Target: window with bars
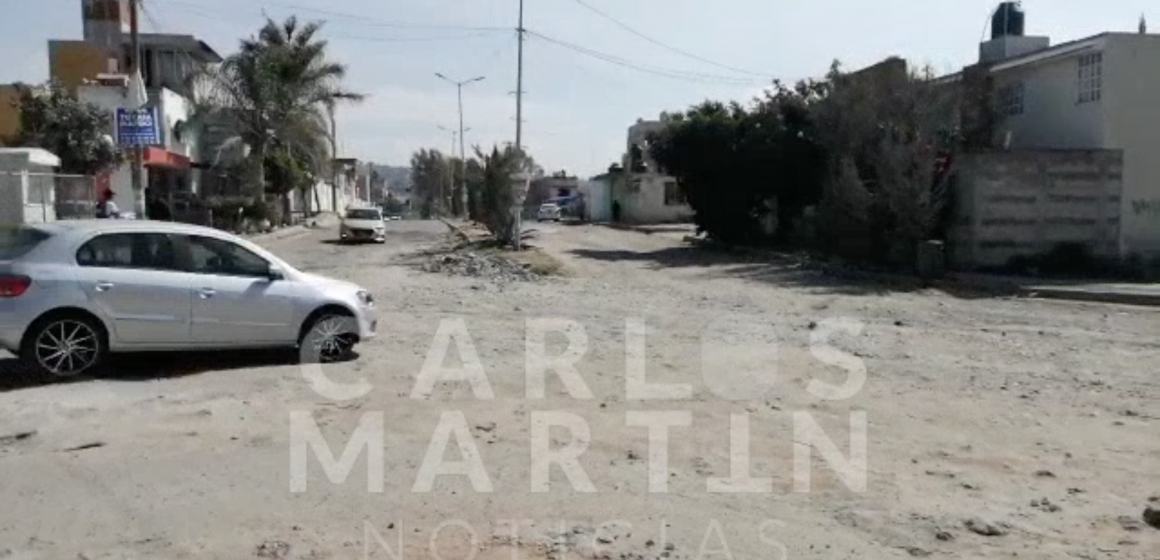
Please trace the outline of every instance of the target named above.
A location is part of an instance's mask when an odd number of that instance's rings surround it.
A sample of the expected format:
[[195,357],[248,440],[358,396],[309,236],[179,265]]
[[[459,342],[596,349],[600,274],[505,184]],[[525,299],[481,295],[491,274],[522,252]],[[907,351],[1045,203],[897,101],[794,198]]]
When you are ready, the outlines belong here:
[[1102,96],[1102,53],[1094,53],[1080,56],[1078,60],[1078,103],[1088,103],[1100,101]]
[[999,106],[1005,115],[1012,116],[1020,115],[1024,113],[1025,86],[1021,81],[1005,85],[999,91]]

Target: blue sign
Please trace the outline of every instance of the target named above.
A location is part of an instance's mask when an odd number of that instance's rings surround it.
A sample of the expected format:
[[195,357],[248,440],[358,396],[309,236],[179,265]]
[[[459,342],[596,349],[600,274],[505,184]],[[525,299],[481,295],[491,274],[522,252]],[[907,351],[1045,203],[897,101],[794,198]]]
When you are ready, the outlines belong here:
[[161,144],[157,107],[145,107],[135,111],[124,108],[117,108],[115,116],[116,120],[116,134],[118,146],[143,146]]

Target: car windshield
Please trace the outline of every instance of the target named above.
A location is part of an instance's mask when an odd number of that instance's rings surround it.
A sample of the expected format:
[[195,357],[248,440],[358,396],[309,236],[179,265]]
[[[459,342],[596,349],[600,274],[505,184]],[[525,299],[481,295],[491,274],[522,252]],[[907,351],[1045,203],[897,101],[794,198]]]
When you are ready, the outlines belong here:
[[51,235],[45,231],[25,226],[0,225],[0,260],[9,260],[18,258],[27,253]]
[[349,210],[346,215],[346,219],[357,220],[381,220],[381,214],[378,210],[372,209],[357,209],[355,210]]

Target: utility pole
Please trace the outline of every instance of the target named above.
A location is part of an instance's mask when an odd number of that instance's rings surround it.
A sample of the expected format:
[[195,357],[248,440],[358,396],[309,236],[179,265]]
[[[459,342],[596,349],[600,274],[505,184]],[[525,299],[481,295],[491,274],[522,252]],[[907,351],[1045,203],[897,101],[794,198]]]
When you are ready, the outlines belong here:
[[459,166],[460,172],[460,209],[463,216],[467,216],[468,202],[468,197],[466,181],[466,172],[464,148],[464,138],[465,132],[463,118],[462,91],[462,87],[457,88],[458,96],[459,126],[459,136],[460,158]]
[[[147,218],[146,207],[144,203],[144,187],[142,183],[143,154],[141,145],[135,142],[131,151],[131,182],[134,210],[135,214],[141,218]],[[133,79],[143,79],[141,72],[141,54],[138,17],[140,0],[130,0],[130,27],[132,59],[131,71],[133,72]],[[139,111],[143,107],[131,107],[134,114],[134,123],[138,120]]]
[[334,106],[327,106],[330,123],[330,142],[332,150],[331,167],[331,192],[332,212],[339,213],[338,202],[338,186],[337,143],[335,111]]
[[450,133],[451,137],[451,146],[448,155],[448,162],[447,171],[448,175],[446,183],[448,190],[446,194],[440,197],[443,204],[450,206],[454,187],[454,178],[449,159],[454,157],[455,150],[457,141],[456,140],[459,132],[453,129],[441,125],[437,125],[439,129]]
[[523,71],[523,46],[525,38],[525,30],[523,25],[524,7],[524,0],[519,0],[519,9],[517,33],[518,35],[518,56],[517,77],[516,100],[516,133],[515,144],[517,151],[522,151],[522,99],[523,91],[522,87]]
[[[442,74],[437,72],[436,76],[456,86],[457,87],[459,118],[459,137],[461,157],[460,165],[461,181],[461,198],[463,211],[467,210],[467,195],[465,171],[464,145],[463,134],[464,130],[462,98],[462,88],[465,85],[483,80],[486,77],[480,76],[469,80],[461,81],[455,81]],[[452,156],[454,151],[454,145],[452,151]]]
[[372,177],[374,172],[372,162],[368,161],[367,163],[365,184],[366,188],[366,202],[371,206],[373,202],[373,197],[372,193],[373,185]]

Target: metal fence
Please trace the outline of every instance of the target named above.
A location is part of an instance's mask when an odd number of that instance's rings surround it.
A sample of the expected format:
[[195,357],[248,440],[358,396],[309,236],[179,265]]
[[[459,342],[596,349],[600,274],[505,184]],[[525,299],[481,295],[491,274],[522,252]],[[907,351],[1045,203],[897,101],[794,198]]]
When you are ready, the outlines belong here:
[[90,176],[48,173],[0,171],[0,205],[8,207],[5,217],[8,221],[41,222],[94,217],[98,194],[96,178]]

